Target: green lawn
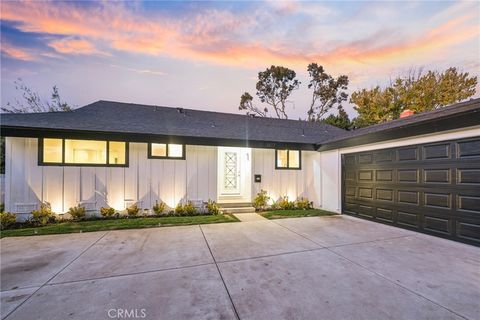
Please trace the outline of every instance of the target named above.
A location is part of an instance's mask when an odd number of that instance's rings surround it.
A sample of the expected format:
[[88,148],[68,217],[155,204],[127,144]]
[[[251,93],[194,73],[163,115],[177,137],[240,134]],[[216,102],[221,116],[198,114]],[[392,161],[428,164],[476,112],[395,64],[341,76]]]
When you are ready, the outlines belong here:
[[238,222],[239,220],[232,215],[201,215],[199,216],[186,216],[150,217],[110,219],[103,220],[101,219],[88,221],[68,222],[58,223],[42,227],[28,228],[5,230],[0,232],[0,237],[30,236],[35,235],[58,234],[99,231],[108,230],[131,229],[169,226],[190,225],[205,224],[231,222]]
[[262,216],[268,219],[278,219],[287,218],[302,217],[321,216],[325,216],[336,215],[336,213],[318,209],[313,209],[309,210],[278,210],[268,211],[260,213]]

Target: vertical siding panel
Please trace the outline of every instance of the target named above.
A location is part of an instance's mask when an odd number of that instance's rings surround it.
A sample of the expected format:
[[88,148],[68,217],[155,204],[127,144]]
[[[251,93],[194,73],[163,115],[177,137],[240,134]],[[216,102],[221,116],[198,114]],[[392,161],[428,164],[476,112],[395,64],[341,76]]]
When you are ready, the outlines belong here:
[[[112,203],[111,206],[118,210],[123,210],[125,207],[125,200],[137,200],[134,198],[125,198],[125,182],[126,184],[125,175],[125,168],[110,167],[106,169],[107,173],[107,186],[108,200]],[[136,180],[127,182],[129,183],[136,184]]]
[[160,202],[159,183],[160,168],[158,164],[158,162],[152,160],[148,160],[148,164],[150,168],[150,187],[149,185],[151,196],[151,201],[152,207],[155,202]]
[[65,209],[63,206],[63,180],[64,182],[63,173],[63,167],[47,166],[43,166],[43,200],[50,203],[53,211],[57,213],[61,213],[65,212],[68,208]]
[[186,191],[187,191],[186,180],[187,179],[186,174],[186,161],[184,160],[174,160],[175,166],[175,181],[174,185],[175,187],[175,201],[176,203],[187,200],[187,196]]
[[138,197],[142,204],[143,209],[152,209],[152,199],[156,197],[155,192],[151,188],[151,177],[150,162],[147,158],[147,144],[143,143],[141,144],[137,144],[138,168],[137,174],[138,178]]
[[[262,175],[262,179],[263,177],[263,153],[261,149],[253,149],[252,151],[252,155],[253,159],[252,164],[253,175],[258,174]],[[253,182],[252,193],[252,199],[254,198],[256,194],[260,191],[262,187],[262,183],[256,183],[253,178],[252,184]]]
[[42,167],[38,166],[38,139],[34,138],[29,138],[27,145],[27,161],[26,165],[25,170],[27,174],[28,192],[29,196],[27,202],[30,203],[40,203],[42,196]]
[[[198,187],[199,181],[199,170],[203,169],[198,165],[198,160],[200,157],[199,153],[201,152],[202,147],[196,146],[186,145],[186,181],[187,197],[190,199],[199,199],[198,191],[199,185]],[[206,170],[204,167],[203,170]]]
[[80,201],[87,202],[91,203],[96,202],[95,195],[95,168],[89,167],[80,167]]
[[129,167],[125,168],[124,171],[125,176],[124,181],[124,199],[133,200],[138,201],[138,186],[139,180],[138,174],[139,166],[138,168],[139,143],[129,143],[129,151],[130,155],[129,160]]
[[164,167],[163,174],[163,178],[161,182],[161,187],[162,195],[166,203],[170,208],[174,208],[176,205],[175,192],[175,163],[174,165],[175,160],[158,160],[163,162]]
[[197,172],[198,176],[197,181],[197,198],[206,201],[211,199],[210,184],[212,178],[213,171],[210,170],[209,160],[212,156],[213,150],[211,147],[199,147],[197,168]]
[[80,167],[64,167],[63,182],[63,190],[64,196],[63,203],[64,211],[67,211],[71,207],[76,206],[78,201],[80,200]]
[[15,212],[14,207],[12,201],[11,194],[12,196],[11,189],[13,181],[12,176],[12,137],[6,137],[5,140],[5,197],[5,211],[10,212]]
[[218,166],[218,148],[216,147],[205,147],[209,150],[208,155],[208,197],[209,199],[217,201],[218,200],[217,196],[218,190],[217,184]]
[[[114,195],[108,194],[107,181],[107,168],[103,168],[99,167],[100,168],[92,168],[94,173],[94,187],[96,207],[98,209],[107,205],[119,210],[123,209],[122,207],[118,206],[118,202],[115,201]],[[107,200],[102,195],[107,194]]]
[[9,164],[10,162],[9,171],[10,175],[9,180],[10,187],[8,191],[9,195],[10,204],[10,208],[13,212],[17,210],[16,205],[18,203],[25,203],[26,197],[26,187],[25,172],[24,168],[26,155],[25,152],[26,143],[24,138],[8,138],[9,142],[9,147],[10,153]]

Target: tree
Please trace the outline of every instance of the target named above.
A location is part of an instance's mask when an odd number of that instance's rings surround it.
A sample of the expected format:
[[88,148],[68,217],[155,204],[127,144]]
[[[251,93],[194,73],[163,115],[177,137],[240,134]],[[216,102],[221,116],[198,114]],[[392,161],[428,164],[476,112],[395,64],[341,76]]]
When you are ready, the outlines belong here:
[[22,79],[18,78],[14,83],[15,85],[15,89],[21,91],[24,102],[22,102],[17,99],[14,106],[9,101],[5,106],[0,108],[3,112],[10,113],[30,113],[43,112],[66,111],[72,111],[73,107],[67,103],[61,100],[57,85],[53,85],[50,101],[42,99],[38,93],[23,83]]
[[336,105],[339,110],[342,108],[342,102],[346,101],[348,97],[347,90],[349,81],[347,75],[341,75],[335,79],[331,75],[327,74],[322,66],[315,63],[309,64],[307,69],[311,79],[308,85],[308,89],[313,89],[311,103],[307,113],[309,121],[319,121],[330,109]]
[[[285,67],[272,65],[272,66],[264,71],[258,73],[258,81],[256,85],[257,95],[261,102],[273,107],[277,118],[288,119],[288,116],[286,110],[288,98],[294,90],[298,89],[300,82],[296,79],[296,72]],[[261,116],[268,116],[269,109],[266,106],[263,110],[254,106],[252,102],[253,98],[247,91],[241,96],[241,100],[239,110],[246,110],[248,114],[253,114]]]
[[[24,104],[17,99],[14,107],[9,101],[5,107],[0,107],[3,112],[10,113],[30,113],[43,112],[64,111],[64,112],[73,110],[72,106],[61,100],[58,89],[55,84],[52,89],[51,101],[44,101],[38,93],[23,83],[22,79],[19,78],[14,82],[16,90],[20,90],[22,92],[22,96],[25,101]],[[5,137],[0,137],[0,173],[5,173]]]
[[240,107],[239,105],[239,110],[246,110],[247,115],[251,115],[263,117],[267,117],[268,109],[265,107],[263,110],[253,105],[253,97],[247,92],[246,92],[241,96]]
[[352,93],[350,102],[356,105],[354,108],[360,115],[354,120],[355,127],[361,127],[384,122],[399,118],[400,114],[403,110],[409,109],[418,112],[422,112],[437,109],[458,102],[465,100],[472,96],[476,93],[477,77],[475,76],[470,77],[468,73],[460,72],[455,68],[452,67],[442,72],[434,71],[429,71],[423,75],[421,70],[418,72],[411,71],[407,76],[401,77],[397,77],[387,88],[381,88],[377,86],[371,89],[363,89]]
[[334,115],[332,114],[330,115],[326,118],[321,121],[324,123],[329,124],[337,127],[342,129],[349,130],[352,128],[352,123],[347,113],[343,108],[344,107],[340,106],[338,108],[338,115]]

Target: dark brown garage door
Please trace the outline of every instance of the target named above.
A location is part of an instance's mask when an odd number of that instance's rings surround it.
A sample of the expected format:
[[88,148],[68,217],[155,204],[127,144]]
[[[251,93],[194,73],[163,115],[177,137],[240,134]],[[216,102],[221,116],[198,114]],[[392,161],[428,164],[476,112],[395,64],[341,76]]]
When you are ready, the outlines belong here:
[[480,137],[467,139],[447,141],[342,155],[343,198],[342,203],[343,213],[397,226],[473,244],[480,245]]

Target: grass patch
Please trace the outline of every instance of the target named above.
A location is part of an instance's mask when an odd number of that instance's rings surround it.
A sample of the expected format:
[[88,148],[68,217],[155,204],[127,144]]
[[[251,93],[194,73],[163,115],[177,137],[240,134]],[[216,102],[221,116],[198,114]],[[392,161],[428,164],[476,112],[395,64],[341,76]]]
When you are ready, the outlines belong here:
[[287,218],[302,217],[323,216],[327,216],[336,215],[336,213],[328,211],[317,209],[310,209],[308,210],[276,210],[268,211],[260,213],[262,216],[268,219],[278,219]]
[[17,229],[4,230],[0,232],[0,237],[31,236],[37,235],[58,234],[87,232],[111,230],[132,229],[171,226],[189,225],[206,224],[232,222],[240,221],[232,215],[199,215],[197,216],[178,216],[156,217],[122,218],[116,219],[102,219],[87,221],[72,221],[57,223],[41,227],[33,227]]

